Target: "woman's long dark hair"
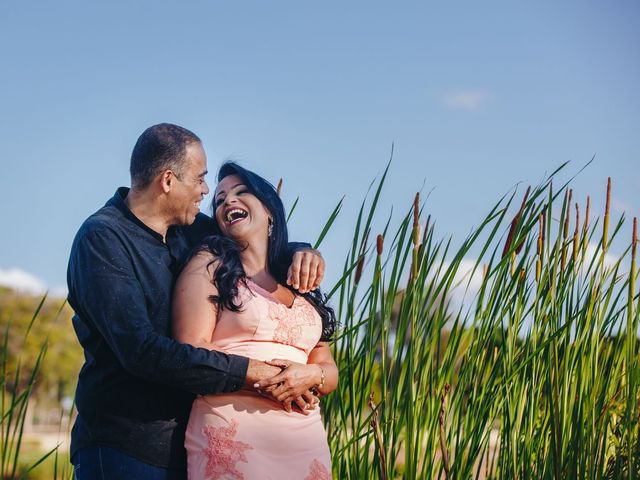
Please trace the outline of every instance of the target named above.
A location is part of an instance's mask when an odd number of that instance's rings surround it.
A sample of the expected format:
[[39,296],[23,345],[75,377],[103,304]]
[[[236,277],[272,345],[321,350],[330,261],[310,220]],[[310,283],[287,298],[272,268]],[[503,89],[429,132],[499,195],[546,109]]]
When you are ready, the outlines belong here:
[[[267,264],[270,273],[280,284],[289,288],[294,294],[300,295],[286,285],[287,273],[293,253],[289,247],[288,236],[284,206],[273,185],[263,178],[231,161],[227,161],[220,167],[217,177],[218,182],[231,175],[237,175],[252,194],[256,196],[270,213],[273,221],[272,233],[269,238]],[[218,235],[214,235],[206,238],[190,257],[201,251],[207,251],[216,258],[209,265],[216,263],[217,267],[212,282],[218,290],[218,294],[209,298],[220,310],[225,309],[236,312],[241,310],[242,304],[238,304],[238,283],[242,281],[246,285],[246,275],[240,259],[240,253],[245,247],[232,239]],[[321,340],[328,342],[336,329],[336,318],[333,309],[328,306],[326,296],[318,289],[301,295],[313,305],[322,319],[323,330]],[[221,231],[215,217],[215,197],[212,206],[217,228]]]

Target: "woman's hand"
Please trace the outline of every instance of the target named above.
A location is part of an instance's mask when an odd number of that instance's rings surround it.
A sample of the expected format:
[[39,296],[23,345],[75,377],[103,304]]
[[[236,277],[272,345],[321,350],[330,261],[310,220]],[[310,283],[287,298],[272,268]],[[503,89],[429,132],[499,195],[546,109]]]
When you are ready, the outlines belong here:
[[295,406],[298,411],[304,415],[309,415],[310,412],[315,409],[319,402],[319,398],[310,391],[309,390],[292,401],[283,402],[283,408],[288,412],[292,412]]
[[274,359],[266,364],[283,368],[282,372],[269,379],[260,381],[255,387],[268,393],[276,400],[286,405],[294,402],[300,407],[302,402],[306,405],[312,403],[309,390],[319,385],[322,381],[323,374],[322,367],[312,364],[303,364],[287,360],[279,359]]

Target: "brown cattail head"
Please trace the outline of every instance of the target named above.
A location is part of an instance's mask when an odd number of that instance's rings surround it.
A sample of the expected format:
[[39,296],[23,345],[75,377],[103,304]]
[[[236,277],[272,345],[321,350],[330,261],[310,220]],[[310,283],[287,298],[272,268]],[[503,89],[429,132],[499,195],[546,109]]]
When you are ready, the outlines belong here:
[[282,195],[281,194],[281,192],[283,180],[284,179],[280,178],[277,185],[276,191],[278,196]]
[[605,251],[607,250],[608,240],[609,220],[610,214],[610,207],[611,185],[611,177],[608,176],[606,201],[605,212],[603,230],[603,250]]
[[521,282],[523,282],[525,279],[526,273],[524,268],[523,267],[520,271],[519,280]]
[[419,193],[418,191],[415,196],[413,208],[413,224],[412,237],[414,248],[417,248],[420,243],[420,236],[419,213],[419,204],[420,200]]
[[358,284],[361,278],[364,266],[365,256],[361,255],[358,261],[358,262],[355,273],[355,283]]
[[587,196],[586,206],[585,219],[584,226],[585,230],[588,228],[590,211],[590,196]]
[[378,236],[377,234],[377,255],[380,256],[381,256],[383,251],[384,239],[383,235],[379,234]]
[[543,213],[539,213],[539,230],[537,242],[537,255],[541,257],[543,250],[543,234],[544,236],[543,229]]
[[[502,257],[504,258],[507,254],[511,246],[520,217],[525,208],[526,202],[530,192],[531,188],[530,185],[527,189],[520,208],[518,212],[512,221],[503,252]],[[517,247],[515,253],[519,253],[521,251],[523,244],[523,239]]]
[[566,204],[565,219],[563,227],[563,238],[566,240],[568,236],[570,221],[571,202],[572,196],[572,191],[573,190],[569,189],[566,195]]

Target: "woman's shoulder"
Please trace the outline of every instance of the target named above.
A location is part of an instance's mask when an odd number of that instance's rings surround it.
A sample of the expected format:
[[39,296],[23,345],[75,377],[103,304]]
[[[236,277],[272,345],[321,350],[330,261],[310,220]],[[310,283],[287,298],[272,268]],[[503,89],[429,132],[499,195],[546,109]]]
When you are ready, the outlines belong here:
[[182,270],[182,274],[189,273],[207,273],[208,276],[212,276],[220,265],[220,258],[208,250],[205,249],[196,251],[189,259]]

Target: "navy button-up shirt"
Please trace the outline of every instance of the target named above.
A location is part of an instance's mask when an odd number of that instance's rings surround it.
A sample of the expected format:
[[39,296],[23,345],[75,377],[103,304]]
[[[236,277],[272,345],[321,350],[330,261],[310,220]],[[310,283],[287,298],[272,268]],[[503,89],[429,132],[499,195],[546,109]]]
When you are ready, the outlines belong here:
[[164,243],[162,237],[135,217],[123,201],[129,190],[121,187],[105,206],[86,220],[76,235],[71,251],[68,269],[69,302],[75,312],[73,324],[85,354],[85,362],[80,372],[76,394],[76,403],[79,414],[72,432],[71,455],[83,447],[95,445],[111,446],[151,464],[163,467],[185,467],[184,431],[194,395],[236,391],[243,385],[249,359],[179,343],[170,338],[171,292],[182,261],[191,248],[204,237],[214,233],[215,224],[207,215],[200,214],[192,226],[169,228]]

